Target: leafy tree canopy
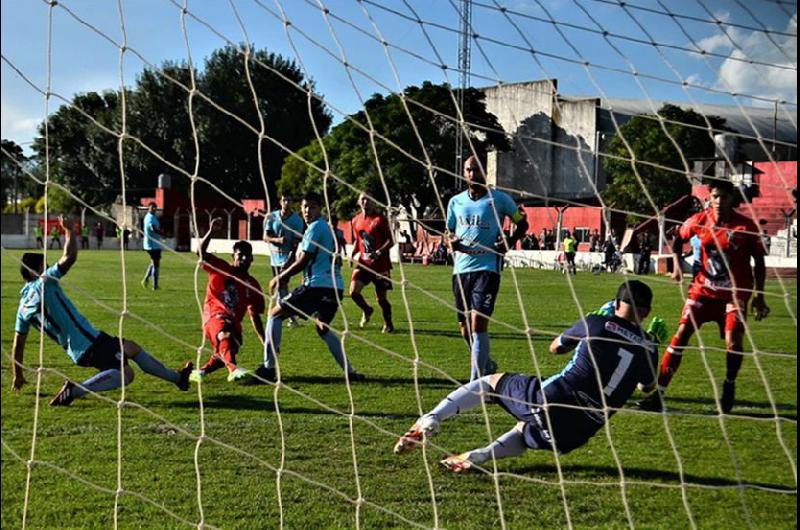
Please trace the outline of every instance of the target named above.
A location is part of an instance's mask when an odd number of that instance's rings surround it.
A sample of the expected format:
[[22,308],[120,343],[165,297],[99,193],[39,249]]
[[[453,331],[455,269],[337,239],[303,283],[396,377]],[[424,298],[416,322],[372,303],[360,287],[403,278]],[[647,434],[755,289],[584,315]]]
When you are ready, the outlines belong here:
[[[662,208],[691,191],[691,184],[682,161],[681,154],[688,163],[691,171],[693,159],[713,157],[715,152],[713,137],[708,128],[708,123],[714,130],[727,130],[724,117],[704,116],[693,111],[667,104],[657,111],[667,122],[664,126],[679,147],[680,151],[665,133],[655,116],[636,116],[619,128],[619,132],[611,141],[608,148],[609,157],[604,157],[603,164],[610,183],[603,193],[604,200],[615,208],[651,217],[655,213],[642,188],[643,184],[658,208]],[[643,218],[637,215],[629,215],[629,224],[638,224]],[[632,156],[622,140],[624,136],[633,151]],[[651,164],[670,168],[655,167]],[[641,181],[636,176],[637,171]]]

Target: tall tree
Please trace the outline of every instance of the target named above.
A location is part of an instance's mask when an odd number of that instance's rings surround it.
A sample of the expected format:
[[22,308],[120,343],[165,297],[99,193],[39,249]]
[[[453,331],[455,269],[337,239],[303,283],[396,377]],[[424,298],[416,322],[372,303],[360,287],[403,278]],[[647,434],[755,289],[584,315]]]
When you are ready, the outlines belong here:
[[[437,193],[447,195],[454,191],[454,178],[445,174],[435,174],[435,188],[424,162],[427,154],[433,166],[451,169],[455,155],[455,135],[462,132],[456,118],[457,114],[454,100],[459,98],[448,86],[426,82],[421,86],[411,86],[402,91],[410,109],[407,114],[399,94],[373,96],[365,103],[365,109],[336,127],[323,140],[333,174],[340,180],[330,179],[328,183],[334,196],[334,209],[339,216],[349,216],[355,211],[355,200],[360,190],[373,189],[381,200],[384,196],[379,178],[382,173],[394,203],[408,207],[413,204],[421,211],[438,205]],[[467,134],[477,150],[489,149],[508,150],[509,144],[496,117],[486,110],[484,93],[476,89],[468,89],[465,93],[465,120],[470,123]],[[293,193],[322,188],[323,173],[306,163],[291,156],[283,166],[281,190]],[[316,140],[297,154],[320,168],[324,168],[323,152]],[[375,150],[370,146],[369,121],[378,133],[389,141],[375,136]]]
[[[264,191],[259,166],[263,167],[269,195],[274,198],[283,163],[287,153],[278,143],[292,151],[298,150],[315,138],[314,123],[320,135],[326,134],[332,120],[320,99],[308,98],[308,90],[313,90],[313,82],[305,77],[297,65],[281,56],[262,49],[253,52],[249,60],[249,70],[255,97],[246,76],[244,55],[236,48],[228,46],[212,53],[207,60],[199,83],[201,91],[215,103],[236,116],[252,129],[206,102],[199,103],[203,131],[201,153],[202,173],[233,197],[263,197]],[[252,130],[260,131],[259,113],[264,120],[266,138],[261,145],[262,159],[259,163],[259,135]]]
[[20,165],[26,161],[22,148],[14,142],[6,139],[2,139],[2,157],[0,160],[0,207],[5,208],[10,203],[11,209],[15,214],[17,210],[17,202],[19,198],[20,189],[26,178],[24,175]]
[[188,181],[175,173],[170,164],[177,166],[191,175],[194,170],[196,153],[189,112],[189,90],[191,86],[191,71],[186,63],[165,62],[158,71],[147,67],[139,76],[128,100],[127,115],[129,132],[158,155],[154,155],[135,141],[126,141],[126,175],[129,188],[126,194],[133,198],[152,195],[159,174],[168,173],[176,176],[173,186],[182,189],[188,187]]
[[[610,183],[603,193],[604,200],[615,208],[640,215],[629,215],[629,222],[634,225],[642,220],[641,215],[652,216],[655,212],[642,189],[644,185],[659,209],[691,192],[691,184],[685,173],[681,153],[691,166],[692,159],[713,157],[715,152],[713,139],[709,134],[704,116],[692,111],[668,104],[659,109],[658,114],[668,121],[664,126],[680,148],[680,152],[665,133],[655,116],[648,115],[635,117],[620,127],[619,134],[611,140],[608,150],[609,157],[605,157],[603,164]],[[714,130],[727,130],[724,117],[706,116]],[[624,143],[622,137],[629,143],[633,152],[633,158]],[[635,173],[641,177],[641,184]],[[655,167],[651,164],[670,168]]]
[[[64,105],[49,117],[47,124],[51,178],[70,189],[88,203],[94,205],[103,205],[113,202],[119,192],[120,184],[120,171],[116,137],[97,126],[96,122],[112,130],[119,130],[118,92],[107,91],[100,94],[94,92],[76,95],[71,105]],[[48,155],[45,140],[45,123],[39,126],[39,136],[34,141],[33,149],[41,166]]]

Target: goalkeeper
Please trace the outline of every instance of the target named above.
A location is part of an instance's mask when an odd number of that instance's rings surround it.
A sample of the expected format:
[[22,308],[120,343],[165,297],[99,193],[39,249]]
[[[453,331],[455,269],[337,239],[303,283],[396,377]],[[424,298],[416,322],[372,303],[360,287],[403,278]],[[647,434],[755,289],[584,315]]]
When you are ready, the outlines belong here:
[[[645,389],[654,389],[658,356],[657,348],[639,322],[649,315],[653,291],[645,284],[636,280],[623,282],[616,295],[612,314],[591,314],[580,320],[553,340],[549,351],[560,355],[577,348],[571,360],[561,372],[543,381],[535,376],[508,373],[484,376],[457,389],[440,402],[431,412],[423,416],[395,445],[394,452],[400,454],[416,449],[426,438],[438,432],[440,423],[460,413],[481,406],[482,396],[487,395],[518,420],[516,426],[486,447],[451,456],[440,462],[448,471],[464,472],[493,458],[498,459],[521,455],[527,449],[555,450],[561,453],[567,453],[585,444],[626,402],[639,384]],[[659,336],[667,334],[657,317],[649,328]]]

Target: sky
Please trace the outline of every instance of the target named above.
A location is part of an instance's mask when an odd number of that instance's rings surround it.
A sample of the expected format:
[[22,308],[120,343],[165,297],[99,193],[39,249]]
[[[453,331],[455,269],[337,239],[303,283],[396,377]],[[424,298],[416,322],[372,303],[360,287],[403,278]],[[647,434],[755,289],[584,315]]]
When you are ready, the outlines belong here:
[[[296,61],[314,81],[317,90],[325,99],[336,123],[362,108],[362,102],[374,93],[387,93],[426,81],[458,83],[458,34],[461,0],[59,0],[55,8],[42,0],[4,0],[0,3],[2,32],[2,137],[17,142],[27,150],[47,110],[52,113],[64,101],[54,96],[46,108],[44,93],[47,89],[68,101],[77,93],[131,86],[146,66],[157,67],[165,61],[191,61],[198,67],[215,48],[247,41]],[[797,47],[796,3],[779,0],[635,0],[621,4],[616,0],[475,0],[472,9],[472,57],[470,84],[477,87],[541,79],[557,79],[559,92],[566,95],[734,105],[775,106],[796,117],[797,85],[796,51]],[[706,55],[688,51],[705,49]]]

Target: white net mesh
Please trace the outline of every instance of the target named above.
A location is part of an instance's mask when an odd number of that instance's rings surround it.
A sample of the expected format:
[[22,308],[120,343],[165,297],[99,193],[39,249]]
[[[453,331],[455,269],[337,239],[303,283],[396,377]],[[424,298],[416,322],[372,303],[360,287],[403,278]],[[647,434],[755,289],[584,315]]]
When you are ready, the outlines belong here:
[[[263,198],[266,211],[273,211],[276,192],[319,191],[327,213],[346,212],[359,192],[369,192],[396,225],[418,234],[417,244],[396,265],[392,294],[399,334],[388,338],[353,324],[359,314],[346,296],[331,326],[349,359],[369,377],[365,384],[314,374],[325,349],[307,325],[286,335],[276,383],[266,387],[231,387],[210,378],[187,397],[144,384],[113,394],[89,393],[93,413],[85,422],[76,410],[45,412],[39,405],[57,379],[82,377],[40,334],[37,358],[30,351],[21,368],[34,382],[31,394],[3,392],[3,523],[48,528],[63,510],[75,514],[68,526],[311,527],[315,526],[514,527],[526,525],[705,526],[726,516],[750,526],[796,526],[796,291],[791,214],[765,220],[774,246],[765,298],[774,311],[768,321],[744,323],[745,374],[738,411],[722,415],[720,405],[725,342],[704,332],[682,352],[691,364],[679,373],[675,400],[662,415],[626,407],[586,446],[569,455],[532,451],[519,459],[486,462],[472,483],[456,482],[436,470],[436,459],[494,439],[510,427],[509,417],[486,403],[422,447],[421,459],[393,460],[390,448],[402,431],[463,381],[469,361],[455,324],[449,276],[412,262],[433,257],[431,245],[445,237],[446,200],[463,187],[460,166],[467,155],[491,150],[485,169],[491,183],[528,206],[529,231],[554,227],[554,246],[560,247],[563,229],[589,225],[579,255],[591,246],[589,228],[650,227],[659,255],[668,253],[668,229],[686,220],[664,195],[663,183],[679,181],[686,194],[703,179],[735,179],[744,199],[739,211],[756,222],[768,209],[745,191],[753,188],[788,210],[796,183],[796,4],[777,1],[644,5],[604,0],[524,3],[471,2],[469,17],[464,2],[419,3],[366,0],[345,4],[316,1],[123,4],[102,13],[71,2],[45,2],[6,13],[20,25],[3,34],[3,80],[17,93],[45,102],[35,169],[4,147],[3,158],[48,194],[55,188],[103,222],[142,233],[108,212],[93,186],[71,177],[62,154],[66,112],[88,132],[86,160],[100,153],[117,165],[114,182],[96,180],[129,205],[148,194],[137,187],[152,168],[171,173],[189,205],[174,217],[176,247],[181,215],[191,219],[185,233],[199,239],[220,212],[227,212],[228,240],[239,224],[247,238],[260,238],[248,199]],[[611,297],[621,278],[557,273],[559,248],[510,252],[489,334],[502,368],[547,378],[567,361],[547,357],[547,344],[564,329]],[[74,301],[118,334],[169,351],[171,363],[190,356],[199,365],[212,352],[201,330],[205,276],[194,255],[167,249],[164,273],[193,284],[161,294],[162,302],[130,294],[131,254],[120,244],[112,262],[102,253],[82,255],[78,265],[98,269],[61,282]],[[108,115],[70,95],[87,87],[58,81],[83,53],[106,65],[102,80],[117,95]],[[16,276],[5,275],[20,265],[20,253],[3,244],[3,364],[13,366],[11,319],[17,305]],[[660,273],[646,279],[656,292],[657,307],[676,322],[687,290]],[[175,106],[177,119],[143,110],[144,81]],[[47,29],[39,64],[25,60],[21,50],[33,38],[22,29],[45,25]],[[453,49],[466,22],[472,55],[470,72],[459,70]],[[230,66],[242,91],[209,76],[211,54],[223,47],[217,66]],[[249,332],[239,358],[244,366],[260,364],[259,340]],[[608,189],[623,179],[614,170],[628,173],[627,203]],[[659,137],[662,153],[642,146],[641,130]],[[601,253],[578,257],[587,272],[600,263]],[[258,261],[250,271],[266,287],[267,269]],[[58,213],[44,202],[44,227]],[[459,77],[482,89],[458,90]],[[278,116],[291,99],[293,116]],[[295,122],[303,141],[286,131]],[[117,409],[112,421],[98,411]],[[612,413],[603,394],[602,415]],[[676,112],[666,101],[695,113]],[[453,151],[460,135],[465,152]],[[58,259],[44,247],[48,264]]]

